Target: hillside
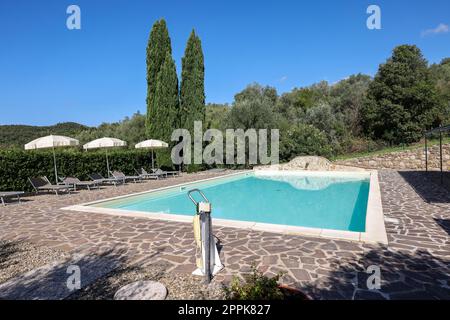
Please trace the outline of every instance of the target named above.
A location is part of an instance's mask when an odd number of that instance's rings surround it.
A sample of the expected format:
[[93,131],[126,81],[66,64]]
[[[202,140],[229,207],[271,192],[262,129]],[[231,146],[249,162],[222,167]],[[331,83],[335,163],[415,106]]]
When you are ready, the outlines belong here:
[[89,127],[73,122],[65,122],[50,126],[40,126],[18,125],[0,125],[0,147],[18,147],[22,148],[24,144],[37,138],[51,134],[58,135],[75,136],[85,129],[89,129]]
[[[424,141],[422,138],[419,142],[411,144],[402,146],[390,147],[381,148],[376,150],[365,152],[356,152],[343,154],[330,158],[334,161],[343,161],[361,158],[369,158],[373,157],[382,156],[394,153],[403,152],[414,151],[418,149],[424,149]],[[439,139],[432,139],[428,141],[428,147],[439,146]],[[450,144],[450,137],[443,137],[443,144]]]

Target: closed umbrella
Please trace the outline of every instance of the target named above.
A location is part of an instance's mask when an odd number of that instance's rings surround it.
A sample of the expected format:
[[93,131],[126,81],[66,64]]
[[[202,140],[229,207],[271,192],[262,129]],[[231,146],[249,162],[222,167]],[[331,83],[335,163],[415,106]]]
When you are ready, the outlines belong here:
[[110,172],[108,156],[108,150],[109,148],[120,147],[126,146],[128,144],[124,141],[116,138],[103,137],[105,138],[100,138],[89,142],[83,145],[83,149],[88,150],[88,149],[92,149],[105,148],[106,152],[106,155],[107,173],[109,177],[110,173]]
[[55,149],[56,147],[75,146],[79,145],[79,141],[76,139],[64,136],[54,135],[51,135],[43,137],[34,140],[24,145],[25,150],[43,149],[48,148],[52,148],[53,152],[54,167],[56,183],[58,183],[58,176],[56,160]]
[[143,141],[135,145],[135,148],[142,148],[149,149],[151,150],[152,158],[152,169],[154,169],[154,163],[153,150],[157,149],[168,148],[168,144],[166,142],[159,140],[154,139],[151,139]]

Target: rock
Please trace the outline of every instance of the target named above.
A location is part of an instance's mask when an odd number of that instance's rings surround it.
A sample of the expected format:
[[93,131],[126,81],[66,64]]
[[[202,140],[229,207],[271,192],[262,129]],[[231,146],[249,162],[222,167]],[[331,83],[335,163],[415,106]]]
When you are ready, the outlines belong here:
[[114,300],[164,300],[167,295],[167,291],[166,287],[162,284],[158,282],[152,281],[137,281],[122,287],[118,290],[114,296]]
[[328,159],[322,157],[316,156],[300,156],[293,159],[288,163],[273,165],[265,165],[254,167],[255,170],[275,170],[294,171],[298,170],[315,171],[367,171],[364,169],[360,168],[353,163],[351,165],[335,163],[331,163]]
[[281,170],[319,170],[323,171],[323,170],[327,171],[330,169],[331,163],[328,159],[322,157],[314,156],[301,156],[293,159],[288,163],[281,165]]

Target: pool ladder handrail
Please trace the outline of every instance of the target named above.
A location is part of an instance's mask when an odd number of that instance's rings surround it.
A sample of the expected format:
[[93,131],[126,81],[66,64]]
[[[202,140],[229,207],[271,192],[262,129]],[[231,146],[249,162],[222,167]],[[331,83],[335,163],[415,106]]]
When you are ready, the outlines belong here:
[[194,204],[197,208],[198,207],[198,203],[193,197],[191,194],[195,192],[198,192],[207,203],[209,203],[209,201],[205,195],[201,190],[196,188],[197,189],[193,189],[188,192],[188,196]]

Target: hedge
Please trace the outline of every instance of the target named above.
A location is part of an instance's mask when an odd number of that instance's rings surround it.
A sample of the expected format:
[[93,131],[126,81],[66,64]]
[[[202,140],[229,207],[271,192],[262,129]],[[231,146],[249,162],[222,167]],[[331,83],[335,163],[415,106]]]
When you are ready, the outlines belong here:
[[[45,175],[53,182],[55,181],[53,159],[53,154],[51,150],[34,150],[30,151],[20,150],[0,150],[0,191],[8,191],[12,190],[23,191],[32,191],[32,187],[28,181],[28,177],[32,177]],[[73,176],[77,177],[81,180],[89,180],[88,174],[96,172],[107,175],[105,152],[104,150],[92,151],[87,152],[76,149],[60,149],[56,151],[56,157],[59,176]],[[135,175],[134,169],[142,167],[149,169],[151,166],[151,153],[147,150],[125,150],[117,149],[108,151],[109,162],[111,170],[118,170],[122,171],[126,174]],[[155,153],[155,165],[157,165],[157,158],[158,150]]]

